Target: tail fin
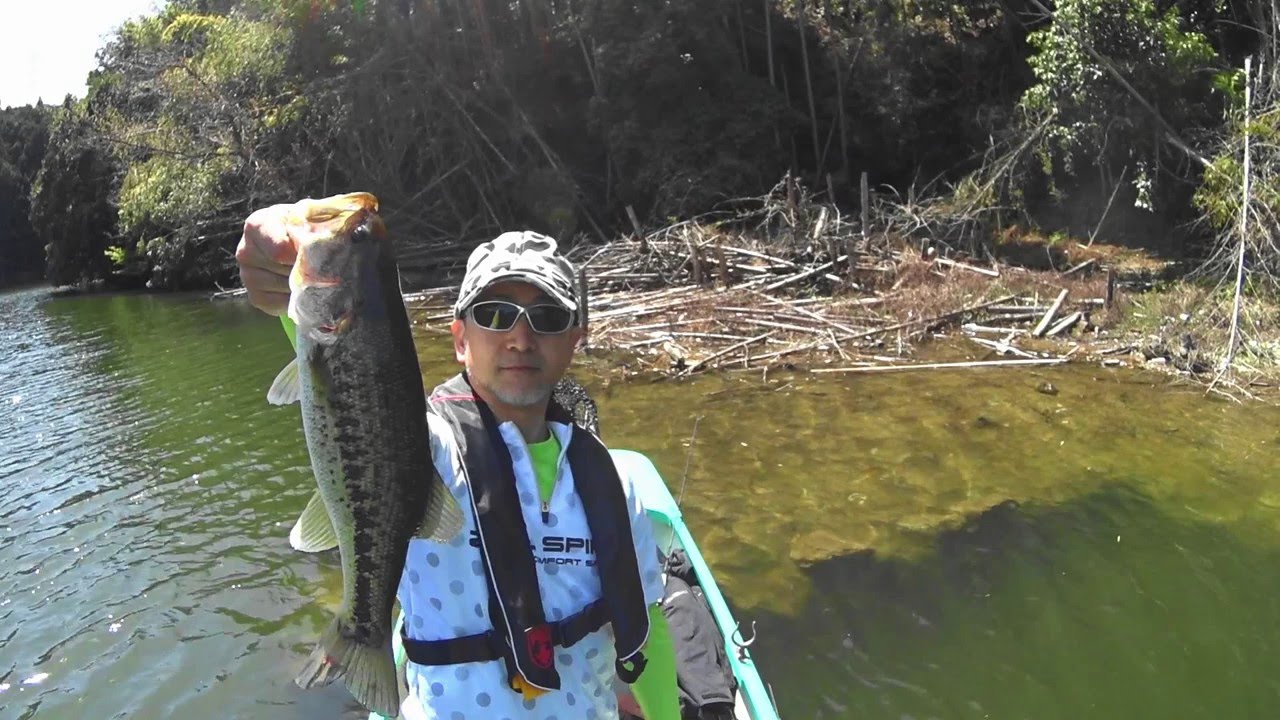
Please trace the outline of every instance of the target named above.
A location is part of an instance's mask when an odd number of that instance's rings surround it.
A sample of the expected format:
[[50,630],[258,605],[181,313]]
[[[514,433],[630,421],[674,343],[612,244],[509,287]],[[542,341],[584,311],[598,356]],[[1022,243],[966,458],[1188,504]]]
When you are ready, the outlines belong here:
[[295,681],[302,689],[326,685],[337,679],[342,679],[354,698],[368,709],[386,717],[396,717],[400,711],[400,697],[390,637],[379,647],[363,645],[354,640],[346,629],[341,619],[335,619],[312,652]]

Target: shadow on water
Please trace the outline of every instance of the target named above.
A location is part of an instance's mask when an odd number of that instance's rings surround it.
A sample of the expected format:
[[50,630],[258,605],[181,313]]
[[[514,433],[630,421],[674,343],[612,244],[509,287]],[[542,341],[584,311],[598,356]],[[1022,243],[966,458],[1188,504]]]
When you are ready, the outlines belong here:
[[783,716],[802,718],[1258,718],[1270,716],[1280,699],[1280,666],[1274,629],[1280,626],[1280,551],[1244,542],[1222,525],[1172,517],[1131,485],[1117,483],[1059,505],[1002,503],[935,537],[930,552],[916,559],[879,558],[873,550],[815,563],[805,571],[814,588],[807,605],[795,616],[758,615],[761,633],[753,651],[774,688]]

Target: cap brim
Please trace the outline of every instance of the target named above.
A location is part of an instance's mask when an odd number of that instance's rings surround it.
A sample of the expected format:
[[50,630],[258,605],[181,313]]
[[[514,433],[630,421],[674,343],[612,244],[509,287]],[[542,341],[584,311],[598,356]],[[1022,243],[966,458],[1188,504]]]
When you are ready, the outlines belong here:
[[576,300],[537,278],[518,272],[514,272],[496,275],[487,283],[474,289],[468,296],[459,298],[456,304],[455,315],[459,315],[491,286],[503,281],[516,281],[523,282],[538,288],[554,300],[566,308],[574,312],[579,310]]

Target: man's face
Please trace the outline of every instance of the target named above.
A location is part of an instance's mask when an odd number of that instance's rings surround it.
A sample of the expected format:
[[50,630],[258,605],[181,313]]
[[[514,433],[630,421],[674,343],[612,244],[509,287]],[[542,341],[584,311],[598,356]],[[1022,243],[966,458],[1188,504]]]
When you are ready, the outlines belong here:
[[[522,316],[511,330],[497,331],[478,326],[467,312],[462,318],[454,320],[451,326],[457,360],[465,365],[471,380],[499,402],[514,407],[528,407],[545,403],[550,397],[553,387],[568,368],[583,330],[575,325],[565,332],[557,334],[542,334],[534,332],[526,316]],[[527,307],[540,304],[556,304],[555,300],[533,285],[517,281],[502,281],[487,288],[475,301],[503,300]]]

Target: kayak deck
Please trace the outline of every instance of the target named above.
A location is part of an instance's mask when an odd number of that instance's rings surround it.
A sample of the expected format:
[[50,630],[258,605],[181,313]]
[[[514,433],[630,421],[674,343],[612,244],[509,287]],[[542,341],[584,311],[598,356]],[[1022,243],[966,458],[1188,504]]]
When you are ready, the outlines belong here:
[[738,631],[739,626],[720,590],[694,538],[684,522],[682,512],[663,479],[648,457],[634,450],[610,450],[620,473],[629,475],[652,522],[659,548],[666,556],[676,549],[683,549],[691,564],[725,642],[725,650],[738,684],[735,713],[736,720],[779,720],[770,692],[760,675],[749,648],[740,647],[733,641],[745,639]]
[[[761,677],[749,649],[734,643],[744,639],[738,630],[738,625],[691,533],[685,525],[681,511],[663,479],[647,456],[634,451],[613,448],[610,452],[620,472],[630,476],[646,512],[652,521],[658,546],[665,556],[681,548],[690,561],[725,643],[725,651],[738,684],[735,702],[735,720],[779,720],[770,692]],[[620,682],[615,682],[620,708],[638,714],[638,709],[626,686]],[[397,618],[393,637],[396,665],[403,666],[405,659],[399,636],[403,615]],[[376,713],[371,713],[368,720],[389,720]]]

